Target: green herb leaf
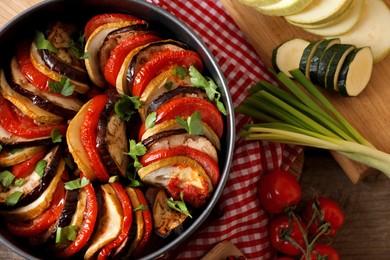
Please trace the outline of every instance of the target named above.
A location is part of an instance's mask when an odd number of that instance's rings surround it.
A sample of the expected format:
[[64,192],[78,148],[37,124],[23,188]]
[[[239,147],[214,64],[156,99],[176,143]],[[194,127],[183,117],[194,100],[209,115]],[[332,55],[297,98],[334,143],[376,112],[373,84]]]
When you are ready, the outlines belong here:
[[113,183],[119,180],[119,176],[118,175],[114,175],[110,177],[108,182],[111,183]]
[[181,201],[174,201],[172,197],[167,200],[167,203],[169,207],[175,210],[192,218],[192,217],[183,199],[183,194],[181,191],[180,196]]
[[141,205],[143,204],[140,205],[137,207],[133,209],[133,213],[134,212],[142,210],[146,210],[149,208],[145,205]]
[[156,118],[157,114],[154,110],[154,112],[150,113],[145,120],[145,126],[146,130],[147,130],[153,127],[155,124],[157,117]]
[[80,59],[84,59],[88,58],[88,53],[84,51],[85,47],[86,39],[85,41],[85,36],[84,34],[80,34],[80,35],[76,40],[72,39],[71,38],[70,46],[69,46],[72,50],[77,58]]
[[51,81],[49,82],[49,86],[50,92],[58,93],[64,96],[69,96],[73,94],[74,92],[75,86],[70,84],[70,79],[66,77],[62,77],[58,82]]
[[226,109],[224,105],[220,100],[221,94],[217,91],[218,87],[215,83],[211,78],[205,78],[194,66],[190,66],[189,71],[189,73],[191,77],[190,79],[192,83],[193,83],[195,87],[199,87],[205,90],[206,94],[207,94],[210,101],[215,102],[217,107],[221,113],[225,115],[227,114]]
[[15,205],[19,200],[22,196],[23,194],[24,193],[20,191],[16,191],[10,195],[7,199],[6,201],[6,205],[11,206]]
[[140,106],[139,97],[135,96],[136,97],[132,97],[127,95],[123,95],[120,100],[117,101],[114,108],[117,115],[122,119],[128,122],[132,115],[138,112],[137,110]]
[[0,173],[0,180],[3,186],[6,187],[7,187],[11,185],[15,178],[15,177],[10,171],[6,170],[1,172]]
[[0,143],[0,153],[2,151],[3,147]]
[[188,77],[188,69],[186,67],[182,66],[175,66],[173,70],[173,74],[175,75],[181,79],[184,79],[187,75]]
[[71,225],[73,226],[59,227],[57,228],[56,232],[56,236],[55,243],[58,244],[66,244],[70,242],[75,240],[77,235],[78,229],[79,228],[75,225]]
[[201,114],[199,111],[197,111],[188,117],[186,121],[182,118],[178,116],[174,117],[176,118],[176,122],[184,128],[188,133],[193,134],[201,135],[204,133],[204,129],[202,125]]
[[11,152],[8,153],[12,154],[15,154],[20,152],[24,149],[20,148],[15,148],[9,151]]
[[23,185],[25,180],[25,178],[18,178],[20,179],[15,179],[14,184],[16,187],[19,187]]
[[43,160],[38,161],[38,162],[35,167],[35,170],[34,170],[40,177],[41,178],[42,178],[46,167],[47,166],[47,162],[46,161],[42,159]]
[[125,154],[127,154],[134,159],[134,167],[137,169],[142,167],[142,164],[139,162],[138,157],[143,155],[145,154],[147,150],[145,146],[140,142],[136,143],[136,141],[134,140],[129,140],[129,152]]
[[65,182],[65,189],[67,190],[71,190],[80,189],[84,187],[90,183],[90,180],[85,177],[83,177],[71,181]]
[[39,50],[48,50],[54,53],[58,53],[58,49],[48,40],[47,40],[42,32],[38,31],[36,31],[35,34],[34,41],[36,45]]
[[168,81],[170,82],[167,82],[164,84],[164,88],[168,90],[171,90],[173,85],[173,82],[172,81]]
[[73,170],[75,169],[73,160],[69,154],[67,154],[64,158],[65,163],[69,168],[69,169]]
[[58,128],[54,128],[51,132],[50,137],[51,135],[52,141],[52,143],[61,143],[62,141],[62,135],[59,129]]

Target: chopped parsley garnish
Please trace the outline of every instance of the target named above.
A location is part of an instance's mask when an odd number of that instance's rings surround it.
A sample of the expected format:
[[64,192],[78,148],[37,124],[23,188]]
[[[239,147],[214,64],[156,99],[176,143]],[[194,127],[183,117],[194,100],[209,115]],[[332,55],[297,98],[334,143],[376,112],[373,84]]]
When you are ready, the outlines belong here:
[[114,175],[110,177],[108,182],[111,183],[113,183],[119,180],[119,176],[118,175]]
[[65,189],[68,190],[72,190],[79,189],[84,187],[90,183],[90,180],[84,177],[70,181],[66,182],[65,183]]
[[15,177],[10,171],[6,170],[1,172],[0,173],[0,181],[4,187],[6,187],[10,186],[13,182],[15,178]]
[[52,143],[61,143],[62,139],[62,135],[59,129],[58,128],[54,128],[51,132],[50,137],[51,135],[52,141]]
[[44,172],[47,165],[47,162],[46,161],[42,159],[43,160],[38,161],[36,165],[34,170],[40,177],[41,179],[43,176]]
[[16,191],[10,195],[7,199],[6,201],[6,205],[11,206],[15,205],[20,199],[22,197],[23,193],[24,192],[18,191]]
[[174,201],[172,197],[167,200],[167,203],[169,207],[175,210],[192,218],[188,209],[183,199],[183,194],[181,191],[180,196],[180,201]]
[[138,157],[143,155],[145,154],[147,149],[146,148],[141,142],[136,143],[136,141],[134,140],[129,140],[129,152],[127,153],[134,161],[134,167],[137,169],[142,167],[142,164],[139,162]]
[[73,94],[74,92],[75,86],[70,84],[70,79],[66,77],[62,77],[58,82],[51,81],[49,82],[49,86],[50,92],[58,93],[64,96],[69,96]]
[[127,95],[123,95],[120,100],[117,101],[114,108],[117,115],[122,119],[126,121],[129,121],[132,115],[138,112],[137,111],[137,110],[140,106],[139,97],[132,97]]
[[176,118],[176,122],[184,128],[188,133],[193,134],[201,135],[204,133],[204,129],[202,125],[201,114],[199,111],[197,111],[194,113],[185,120],[182,118],[178,116],[174,117]]
[[15,179],[14,184],[16,187],[19,187],[23,185],[25,180],[24,178],[17,178],[19,179]]
[[157,117],[156,118],[157,113],[155,111],[151,113],[147,116],[147,117],[145,121],[145,126],[146,130],[147,130],[153,127],[155,124]]
[[56,231],[56,236],[55,243],[58,244],[66,244],[70,242],[75,240],[77,235],[78,229],[79,228],[75,225],[71,225],[73,226],[58,227]]
[[15,148],[9,151],[11,152],[8,153],[12,154],[15,154],[20,152],[24,149],[20,148]]
[[139,206],[134,208],[133,211],[133,212],[142,210],[146,210],[149,208],[145,205],[142,204],[140,205]]
[[175,66],[173,70],[173,74],[175,75],[181,79],[184,79],[187,75],[188,77],[188,69],[183,66]]
[[204,89],[210,101],[215,102],[218,109],[222,114],[226,115],[227,113],[223,103],[220,100],[221,95],[217,90],[218,87],[212,79],[203,77],[199,71],[193,66],[190,66],[189,71],[189,73],[191,77],[191,82],[195,85],[193,86],[198,87]]
[[72,39],[71,38],[70,46],[69,46],[72,50],[77,58],[78,59],[84,59],[88,58],[88,53],[84,51],[85,47],[86,39],[85,41],[85,36],[84,34],[80,34],[80,35],[76,40]]
[[58,53],[58,49],[48,40],[47,40],[42,32],[38,31],[36,31],[35,34],[34,41],[36,45],[39,50],[46,50],[50,51],[54,53]]
[[164,84],[164,88],[168,90],[171,90],[173,85],[173,82],[172,81],[168,81],[170,82],[167,82]]

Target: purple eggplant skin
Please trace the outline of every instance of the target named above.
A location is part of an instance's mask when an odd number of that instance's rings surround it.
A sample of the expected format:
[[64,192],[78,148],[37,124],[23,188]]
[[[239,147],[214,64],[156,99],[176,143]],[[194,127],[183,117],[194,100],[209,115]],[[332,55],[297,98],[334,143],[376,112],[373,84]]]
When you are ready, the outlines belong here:
[[152,54],[157,51],[161,51],[166,48],[164,46],[173,45],[184,50],[188,50],[190,48],[186,44],[178,41],[172,40],[167,40],[163,41],[157,41],[150,44],[141,49],[138,53],[133,56],[131,60],[128,69],[127,67],[126,79],[127,89],[132,90],[134,78],[139,69],[141,63],[145,63],[144,62],[149,60]]
[[70,119],[74,117],[77,113],[77,111],[72,110],[64,108],[55,104],[49,100],[43,98],[30,91],[27,90],[19,85],[20,84],[15,83],[15,81],[10,70],[10,68],[6,67],[5,71],[5,75],[8,82],[12,90],[24,96],[30,100],[35,105],[51,113],[67,119]]
[[108,145],[106,141],[107,127],[108,122],[110,117],[114,112],[115,103],[119,100],[119,96],[110,96],[99,118],[97,130],[96,143],[96,147],[102,162],[105,167],[110,174],[111,175],[117,175],[122,176],[121,172],[113,159],[110,155]]
[[84,83],[88,83],[89,81],[89,77],[86,71],[85,70],[81,70],[59,59],[56,55],[51,52],[47,50],[43,49],[44,50],[37,50],[40,55],[46,66],[53,71],[64,76],[76,81]]
[[28,146],[46,145],[50,145],[52,143],[52,139],[50,136],[46,138],[41,138],[31,139],[21,138],[14,136],[13,135],[11,139],[7,139],[7,141],[0,136],[0,145],[4,146],[2,147],[22,148]]
[[31,203],[37,199],[46,189],[50,184],[53,178],[56,174],[57,168],[62,157],[63,151],[61,145],[55,145],[48,153],[52,153],[46,166],[39,184],[28,194],[24,194],[16,204],[12,206],[8,206],[4,204],[1,204],[0,207],[1,210],[6,209],[8,210],[25,206]]
[[128,26],[120,28],[109,33],[104,40],[99,51],[99,58],[100,68],[103,72],[106,63],[109,58],[111,51],[123,41],[125,40],[141,34],[149,33],[158,34],[149,30],[149,25],[146,23],[142,24],[135,24]]
[[172,99],[180,97],[189,96],[194,96],[205,99],[205,100],[209,100],[206,93],[201,89],[196,87],[190,86],[183,86],[179,87],[169,91],[162,94],[151,102],[146,113],[149,114],[155,111],[162,105]]
[[187,130],[183,129],[176,129],[174,130],[169,130],[160,132],[149,137],[142,141],[142,143],[147,149],[156,142],[162,139],[163,138],[175,135],[183,134],[187,133]]

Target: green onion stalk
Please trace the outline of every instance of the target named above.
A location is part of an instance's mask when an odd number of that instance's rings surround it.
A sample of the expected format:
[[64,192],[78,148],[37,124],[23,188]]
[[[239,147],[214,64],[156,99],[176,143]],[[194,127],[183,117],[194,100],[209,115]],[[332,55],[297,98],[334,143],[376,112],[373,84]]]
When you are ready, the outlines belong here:
[[247,140],[264,140],[273,142],[306,146],[336,151],[348,158],[379,170],[390,178],[390,154],[380,151],[360,134],[337,110],[299,69],[289,71],[294,78],[289,78],[284,72],[277,73],[277,79],[284,85],[280,88],[265,81],[261,81],[248,89],[250,96],[240,105],[236,108],[236,112],[252,117],[260,123],[245,125],[240,134]]

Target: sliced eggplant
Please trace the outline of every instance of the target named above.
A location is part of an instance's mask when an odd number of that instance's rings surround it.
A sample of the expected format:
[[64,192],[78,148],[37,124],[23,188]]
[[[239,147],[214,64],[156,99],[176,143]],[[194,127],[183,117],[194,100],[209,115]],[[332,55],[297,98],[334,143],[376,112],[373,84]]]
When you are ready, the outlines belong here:
[[168,236],[177,229],[181,227],[184,221],[188,218],[186,214],[181,213],[169,207],[167,203],[168,197],[166,191],[161,188],[151,187],[146,190],[145,196],[149,203],[152,210],[153,225],[154,233],[159,236],[164,238]]
[[[41,177],[35,170],[31,174],[27,176],[21,186],[10,185],[9,187],[5,187],[1,186],[0,199],[0,209],[8,209],[17,208],[25,206],[34,201],[41,195],[50,184],[52,180],[56,175],[57,171],[61,158],[62,150],[58,144],[48,152],[42,160],[46,161],[46,166]],[[15,192],[22,192],[23,194],[17,203],[13,206],[7,206],[6,202],[9,196]]]
[[[42,58],[34,42],[32,42],[30,50],[30,57],[31,61],[35,68],[45,75],[50,78],[54,81],[59,81],[65,76],[52,70],[48,67],[46,66],[45,62]],[[89,84],[85,82],[78,81],[74,79],[70,78],[70,80],[71,84],[75,86],[75,91],[82,94],[85,94],[90,88]]]
[[100,68],[103,72],[106,63],[110,55],[111,51],[123,41],[130,38],[134,37],[134,36],[146,33],[152,33],[157,34],[149,30],[149,26],[145,22],[140,24],[135,24],[128,26],[120,28],[109,33],[104,40],[99,51],[99,58]]
[[97,229],[92,239],[91,245],[88,248],[84,256],[84,259],[89,259],[93,257],[100,249],[113,240],[120,234],[123,220],[123,212],[121,204],[117,196],[115,191],[110,184],[105,184],[100,186],[102,191],[103,204],[99,209],[100,213],[99,214],[98,221],[96,225]]
[[195,97],[202,98],[206,100],[209,100],[207,95],[202,89],[193,87],[191,86],[185,86],[177,88],[164,93],[157,98],[152,101],[147,111],[147,115],[148,114],[155,111],[162,105],[168,101],[175,98],[182,97]]
[[114,106],[119,97],[110,97],[106,105],[99,118],[98,126],[97,130],[96,147],[102,162],[111,175],[119,175],[126,176],[126,169],[129,163],[129,157],[124,153],[128,151],[128,144],[126,132],[126,126],[125,121],[119,118],[114,111]]
[[164,131],[151,136],[143,141],[143,143],[147,148],[149,152],[164,149],[168,149],[179,146],[186,146],[198,150],[207,154],[212,157],[215,162],[218,162],[218,153],[214,145],[210,141],[209,139],[203,136],[197,135],[188,134],[183,128],[178,130]]
[[34,146],[18,149],[17,150],[11,149],[3,149],[0,153],[0,167],[7,167],[15,165],[25,161],[29,159],[40,152],[45,149],[45,146],[41,145],[42,146]]
[[7,80],[5,74],[4,70],[1,69],[0,74],[0,91],[1,95],[12,103],[22,111],[28,116],[38,122],[43,123],[61,123],[64,119],[59,116],[49,112],[37,106],[28,98],[20,94],[12,89]]
[[150,81],[143,92],[140,98],[141,106],[139,109],[139,114],[144,122],[148,113],[148,109],[151,103],[160,96],[166,92],[170,91],[182,86],[188,86],[192,85],[189,74],[182,79],[175,75],[174,70],[170,69],[162,72],[157,76]]
[[44,212],[50,205],[52,198],[57,186],[63,175],[65,167],[65,163],[62,158],[59,163],[54,176],[50,182],[47,185],[46,189],[40,195],[37,199],[25,206],[19,207],[15,209],[7,210],[1,210],[0,213],[7,219],[14,219],[20,221],[27,221],[31,220],[35,218]]
[[[141,141],[143,141],[152,136],[158,133],[165,131],[172,130],[183,129],[182,125],[177,124],[176,119],[171,119],[163,122],[152,127],[145,131],[145,132],[141,137]],[[206,123],[202,122],[202,126],[204,130],[203,136],[207,137],[210,140],[217,150],[221,149],[220,141],[218,137],[215,133]]]
[[1,126],[0,127],[0,144],[3,146],[7,146],[15,148],[20,147],[30,146],[43,145],[47,145],[51,143],[52,142],[52,138],[50,136],[46,137],[34,138],[28,138],[18,137],[10,133]]
[[199,207],[203,206],[213,189],[211,181],[201,166],[194,160],[186,156],[173,156],[171,157],[167,157],[152,163],[138,170],[138,175],[143,182],[150,185],[158,187],[164,187],[175,200],[180,200],[180,193],[183,193],[183,198],[185,202],[195,207]]
[[83,103],[81,101],[74,98],[68,98],[62,97],[58,95],[54,95],[50,93],[44,92],[37,88],[27,81],[19,69],[16,59],[14,58],[11,63],[11,75],[7,75],[6,71],[6,76],[9,80],[9,84],[12,90],[23,96],[27,98],[35,105],[47,111],[56,115],[64,118],[69,119],[73,118],[81,107]]

